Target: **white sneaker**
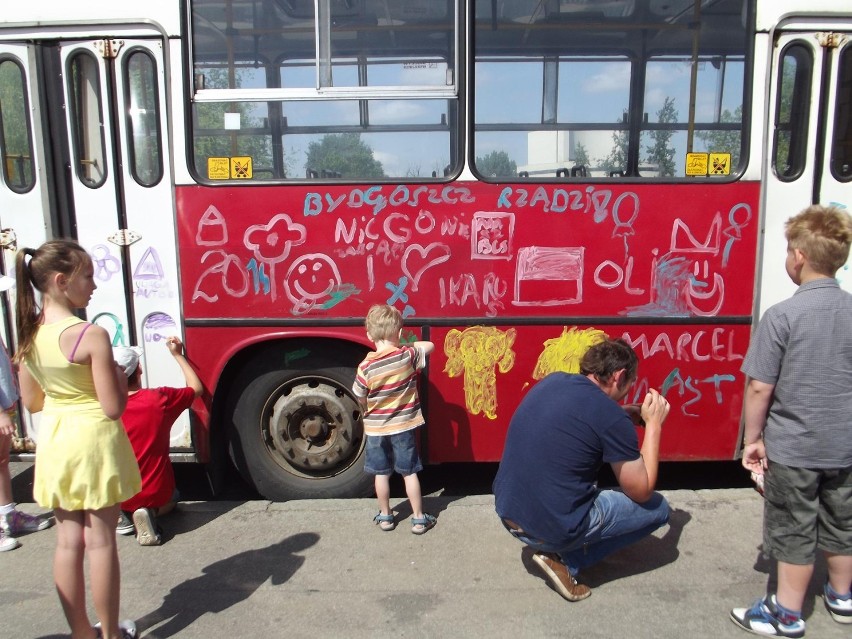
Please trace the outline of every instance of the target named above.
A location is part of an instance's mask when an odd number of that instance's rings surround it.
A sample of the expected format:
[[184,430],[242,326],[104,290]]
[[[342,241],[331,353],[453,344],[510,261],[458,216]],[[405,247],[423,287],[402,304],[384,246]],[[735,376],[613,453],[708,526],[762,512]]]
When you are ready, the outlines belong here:
[[0,515],[0,528],[8,534],[30,533],[40,531],[50,527],[54,524],[52,517],[38,516],[30,515],[15,509],[12,512],[5,515]]
[[[137,627],[134,621],[129,619],[127,620],[123,620],[119,622],[119,630],[121,631],[123,639],[137,639]],[[94,625],[94,627],[98,632],[98,639],[102,638],[101,629],[101,623],[99,622]]]
[[151,509],[145,508],[140,508],[135,511],[132,516],[136,531],[136,537],[140,546],[157,546],[162,543],[162,539],[157,528],[156,519]]
[[18,540],[10,536],[0,527],[0,552],[4,552],[14,550],[20,546]]
[[834,620],[839,623],[848,624],[852,624],[852,599],[837,599],[831,596],[828,591],[828,583],[826,583],[824,589],[824,599],[826,608]]

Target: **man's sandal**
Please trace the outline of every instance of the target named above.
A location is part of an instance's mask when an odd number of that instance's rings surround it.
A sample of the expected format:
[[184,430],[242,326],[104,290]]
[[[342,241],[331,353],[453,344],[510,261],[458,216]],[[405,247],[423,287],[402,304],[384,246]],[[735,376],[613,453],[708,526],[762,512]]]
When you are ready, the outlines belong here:
[[378,525],[382,531],[391,531],[395,529],[396,525],[393,514],[383,514],[380,512],[375,516],[373,521]]
[[412,527],[411,532],[417,535],[421,535],[423,534],[436,525],[436,518],[429,514],[424,514],[423,518],[412,518],[411,521]]

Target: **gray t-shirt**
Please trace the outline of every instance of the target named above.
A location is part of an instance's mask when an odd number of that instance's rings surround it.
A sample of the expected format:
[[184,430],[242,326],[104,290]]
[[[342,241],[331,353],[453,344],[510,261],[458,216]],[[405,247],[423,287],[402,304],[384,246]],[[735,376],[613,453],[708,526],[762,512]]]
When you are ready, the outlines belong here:
[[852,295],[842,290],[834,278],[823,278],[801,285],[792,297],[771,307],[763,316],[753,337],[740,370],[748,376],[762,382],[776,385],[763,435],[769,460],[793,467],[821,469],[852,467]]

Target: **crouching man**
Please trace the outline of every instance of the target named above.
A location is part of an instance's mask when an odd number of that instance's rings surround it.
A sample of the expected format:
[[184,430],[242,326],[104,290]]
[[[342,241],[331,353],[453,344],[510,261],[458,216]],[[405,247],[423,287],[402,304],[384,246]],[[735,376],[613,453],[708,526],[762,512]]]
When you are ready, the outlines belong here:
[[[595,344],[581,359],[580,374],[552,373],[536,384],[524,398],[510,421],[504,452],[493,486],[497,513],[510,533],[536,551],[533,558],[557,592],[570,602],[588,598],[592,589],[576,580],[580,571],[619,549],[640,540],[668,522],[669,508],[664,498],[654,491],[657,478],[661,429],[669,411],[669,402],[655,390],[649,390],[640,407],[635,407],[633,419],[620,403],[637,378],[638,358],[628,343],[619,338]],[[604,462],[611,465],[620,490],[598,490],[597,475]],[[641,451],[634,422],[640,415],[646,427]]]

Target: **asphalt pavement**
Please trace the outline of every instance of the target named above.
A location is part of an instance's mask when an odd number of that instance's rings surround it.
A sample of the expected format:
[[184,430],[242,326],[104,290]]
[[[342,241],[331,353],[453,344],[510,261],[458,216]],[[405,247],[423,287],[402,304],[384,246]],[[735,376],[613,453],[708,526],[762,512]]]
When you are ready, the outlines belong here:
[[[762,499],[750,488],[662,491],[674,509],[670,525],[586,571],[581,580],[594,589],[590,599],[568,604],[548,586],[524,546],[505,531],[495,516],[492,495],[446,496],[440,491],[424,496],[426,511],[438,516],[438,526],[421,536],[410,534],[410,510],[404,498],[392,499],[400,523],[393,532],[383,532],[371,521],[377,510],[374,499],[293,501],[279,504],[261,500],[182,502],[177,512],[161,520],[166,542],[161,547],[139,547],[133,537],[118,537],[122,576],[122,617],[136,619],[142,638],[177,637],[191,639],[262,637],[311,638],[441,637],[488,638],[547,637],[620,638],[747,637],[728,618],[730,608],[750,604],[774,581],[770,562],[760,554]],[[56,534],[54,528],[20,537],[21,548],[0,554],[0,637],[18,639],[68,637],[68,630],[52,583],[51,566]],[[849,637],[849,629],[831,620],[818,594],[826,569],[820,562],[804,608],[808,637],[826,639]],[[19,480],[15,494],[25,512],[42,513],[35,503],[27,502]]]

